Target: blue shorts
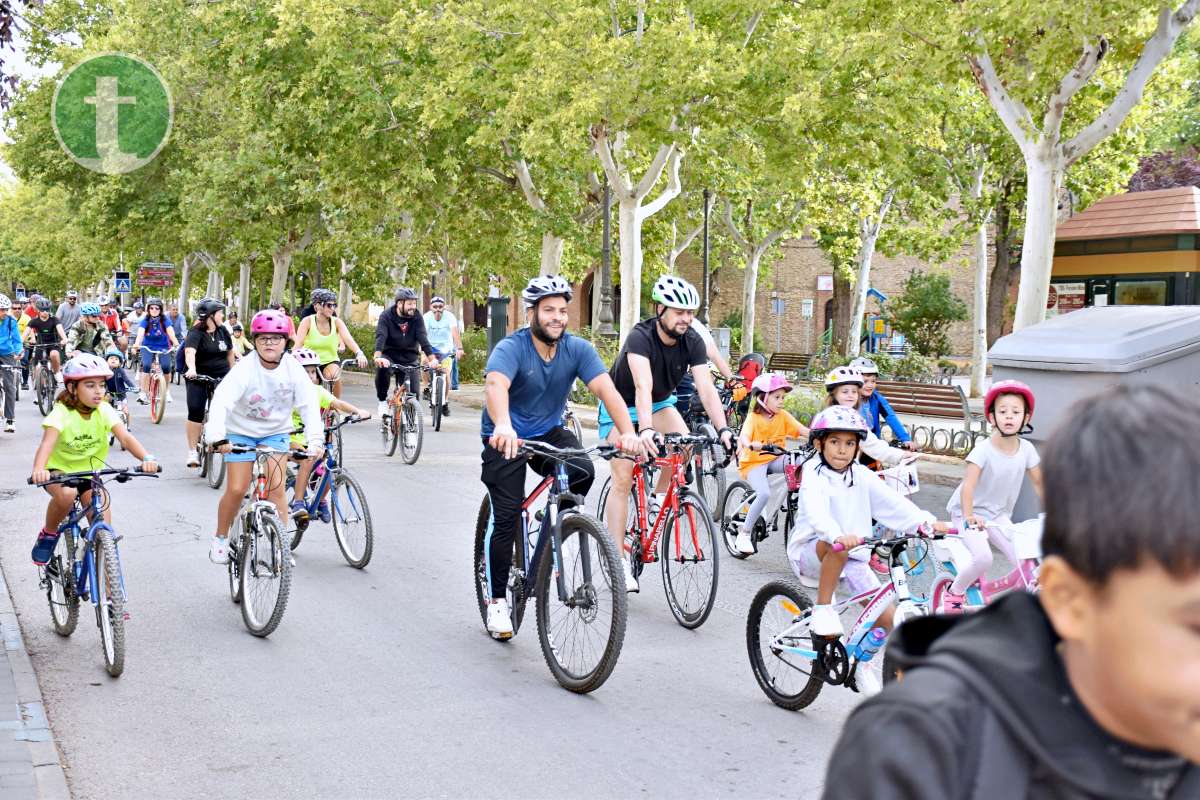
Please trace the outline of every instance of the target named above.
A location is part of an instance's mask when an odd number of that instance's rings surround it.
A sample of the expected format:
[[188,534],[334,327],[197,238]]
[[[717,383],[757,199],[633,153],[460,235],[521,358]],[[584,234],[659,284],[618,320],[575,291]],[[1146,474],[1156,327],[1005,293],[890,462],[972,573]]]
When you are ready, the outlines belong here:
[[[174,364],[173,353],[160,353],[158,357],[161,369],[166,374],[171,374],[174,368]],[[154,356],[144,345],[141,351],[141,363],[143,372],[149,373]]]
[[[282,433],[259,438],[230,433],[226,436],[230,444],[252,447],[264,446],[285,455],[290,449],[288,433]],[[256,454],[252,452],[245,453],[230,453],[224,456],[226,463],[251,462],[256,459]]]
[[[598,410],[598,436],[601,441],[605,440],[614,426],[613,421],[603,403],[599,401]],[[662,401],[652,403],[652,414],[666,407],[674,407],[678,401],[675,395],[671,395]],[[629,408],[628,411],[637,431],[637,408]]]

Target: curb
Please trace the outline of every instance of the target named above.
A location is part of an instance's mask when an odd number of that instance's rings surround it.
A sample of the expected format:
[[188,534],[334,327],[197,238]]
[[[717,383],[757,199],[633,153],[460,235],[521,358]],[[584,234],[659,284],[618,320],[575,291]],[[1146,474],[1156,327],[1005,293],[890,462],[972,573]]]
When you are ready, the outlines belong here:
[[[10,670],[16,698],[15,716],[8,718],[13,713],[0,708],[0,740],[8,738],[2,732],[11,730],[13,742],[24,743],[34,782],[33,792],[27,796],[45,800],[70,800],[71,796],[58,749],[46,715],[44,702],[33,666],[24,643],[11,597],[0,564],[0,634],[3,638],[6,661],[0,664],[0,688],[3,684],[4,672]],[[27,784],[13,783],[11,788],[6,788],[6,778],[19,778],[19,775],[9,776],[0,771],[0,794],[7,798],[23,796],[18,792],[11,793],[15,787],[24,788]]]

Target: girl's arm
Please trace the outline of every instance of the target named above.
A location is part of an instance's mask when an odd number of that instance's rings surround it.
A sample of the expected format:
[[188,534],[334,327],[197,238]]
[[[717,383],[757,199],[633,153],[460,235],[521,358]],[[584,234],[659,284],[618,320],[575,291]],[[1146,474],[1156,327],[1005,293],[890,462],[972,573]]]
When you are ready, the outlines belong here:
[[41,483],[49,479],[50,475],[45,467],[53,451],[60,433],[59,429],[52,427],[44,427],[43,436],[36,451],[31,476],[34,483]]
[[867,486],[871,517],[890,529],[897,531],[911,531],[923,524],[935,524],[937,519],[931,514],[921,509],[864,468],[866,473],[864,481]]
[[348,327],[342,319],[338,317],[332,318],[336,324],[339,335],[339,339],[344,347],[348,347],[354,353],[360,368],[365,367],[367,363],[367,358],[359,345],[350,333]]
[[973,509],[973,495],[982,471],[976,463],[968,462],[966,466],[966,471],[962,486],[960,501],[963,519],[970,524],[977,526],[979,522],[975,517]]
[[1044,501],[1043,480],[1043,475],[1039,464],[1026,471],[1040,500]]
[[817,479],[816,471],[810,471],[801,482],[800,501],[808,521],[819,539],[829,543],[835,542],[845,534],[840,524],[833,515],[829,501],[826,481]]
[[335,398],[331,404],[330,407],[337,411],[347,414],[353,415],[365,419],[369,419],[371,415],[366,411],[356,407],[346,401]]
[[891,466],[897,464],[905,458],[911,456],[907,452],[890,446],[872,433],[868,432],[867,438],[863,442],[861,448],[864,453],[872,459],[880,462],[886,466]]
[[149,454],[136,438],[131,433],[124,424],[118,423],[111,428],[114,436],[122,445],[125,450],[133,455],[142,462],[141,467],[142,471],[149,473],[154,473],[158,471],[158,465],[155,460],[147,458]]
[[308,333],[310,321],[315,314],[304,318],[296,329],[292,338],[293,346],[297,348],[301,346]]

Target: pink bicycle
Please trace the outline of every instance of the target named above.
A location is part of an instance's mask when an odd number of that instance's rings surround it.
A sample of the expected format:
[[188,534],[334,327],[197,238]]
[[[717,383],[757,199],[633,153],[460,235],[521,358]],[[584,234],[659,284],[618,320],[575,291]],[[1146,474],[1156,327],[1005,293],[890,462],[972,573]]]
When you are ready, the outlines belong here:
[[980,579],[969,587],[961,599],[948,592],[957,575],[947,543],[935,542],[932,547],[936,572],[931,585],[930,604],[934,613],[947,614],[958,614],[981,609],[997,597],[1015,590],[1037,593],[1040,557],[1033,557],[1040,539],[1041,518],[1019,523],[989,524],[986,528],[989,540],[1015,565],[1010,572],[994,580]]

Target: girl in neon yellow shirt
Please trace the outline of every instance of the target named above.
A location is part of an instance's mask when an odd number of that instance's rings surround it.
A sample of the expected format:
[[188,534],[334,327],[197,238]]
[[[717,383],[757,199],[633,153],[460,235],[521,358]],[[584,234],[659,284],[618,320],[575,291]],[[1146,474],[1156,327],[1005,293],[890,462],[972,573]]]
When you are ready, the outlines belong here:
[[[113,375],[105,360],[93,354],[81,353],[69,360],[63,367],[64,388],[60,393],[51,412],[43,421],[43,438],[36,452],[31,479],[36,485],[49,480],[52,472],[82,472],[103,468],[108,454],[110,431],[126,450],[142,460],[142,471],[153,473],[158,469],[155,457],[150,455],[124,425],[115,409],[105,401],[106,380]],[[58,527],[71,509],[77,494],[76,490],[59,484],[44,487],[51,497],[43,525],[31,554],[35,564],[44,565],[50,560],[59,536]],[[111,522],[111,503],[104,511],[105,522]],[[85,506],[90,503],[90,492],[85,492],[81,499]]]

